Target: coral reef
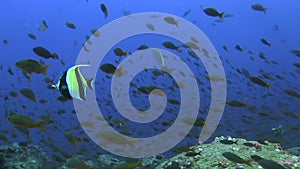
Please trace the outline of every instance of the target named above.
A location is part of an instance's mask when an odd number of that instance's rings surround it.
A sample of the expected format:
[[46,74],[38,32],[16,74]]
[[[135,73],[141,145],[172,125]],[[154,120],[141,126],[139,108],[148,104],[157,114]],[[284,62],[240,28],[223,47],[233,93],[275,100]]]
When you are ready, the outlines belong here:
[[30,145],[28,146],[22,146],[16,143],[13,143],[15,144],[4,146],[0,146],[0,168],[3,169],[50,169],[54,168],[51,161],[48,157],[46,153],[42,151],[39,147]]
[[[285,168],[300,169],[300,157],[293,155],[286,151],[281,148],[279,144],[275,143],[251,141],[248,141],[244,139],[232,138],[218,137],[211,143],[198,145],[191,148],[190,151],[181,153],[157,166],[156,169],[204,169],[219,168],[236,169],[241,168],[245,169],[258,168],[263,168],[253,159],[250,157],[257,156],[261,157],[265,159],[271,160],[279,164]],[[241,158],[245,160],[245,164],[240,164],[236,162],[226,159],[223,154],[225,152],[230,152],[235,154]],[[221,140],[224,140],[228,141],[223,144]],[[249,162],[250,165],[247,165],[246,162]],[[233,140],[231,142],[226,140]]]
[[16,143],[9,145],[0,147],[0,169],[115,169],[124,166],[131,166],[130,169],[209,169],[213,168],[220,169],[237,169],[266,168],[279,169],[283,168],[288,169],[300,169],[300,158],[298,152],[299,148],[297,147],[284,150],[281,147],[278,143],[274,143],[258,141],[248,141],[244,139],[226,137],[217,137],[213,142],[206,144],[202,144],[187,148],[172,158],[168,159],[161,155],[154,156],[137,160],[131,160],[125,161],[118,159],[106,154],[99,155],[97,159],[93,161],[78,155],[74,155],[66,160],[62,161],[63,164],[58,166],[55,162],[51,161],[48,157],[46,153],[36,146],[28,145],[24,146]]

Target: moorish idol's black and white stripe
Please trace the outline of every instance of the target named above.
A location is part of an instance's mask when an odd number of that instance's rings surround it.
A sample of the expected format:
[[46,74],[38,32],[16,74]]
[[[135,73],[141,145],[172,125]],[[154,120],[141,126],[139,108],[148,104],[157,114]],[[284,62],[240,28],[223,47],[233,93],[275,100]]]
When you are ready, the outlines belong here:
[[92,79],[87,81],[86,80],[80,71],[79,67],[88,66],[90,65],[75,65],[64,72],[62,76],[60,78],[57,84],[51,86],[57,89],[59,89],[60,93],[65,97],[69,99],[75,98],[81,100],[85,100],[86,94],[86,90],[87,86],[91,89],[93,89],[92,85],[93,81]]

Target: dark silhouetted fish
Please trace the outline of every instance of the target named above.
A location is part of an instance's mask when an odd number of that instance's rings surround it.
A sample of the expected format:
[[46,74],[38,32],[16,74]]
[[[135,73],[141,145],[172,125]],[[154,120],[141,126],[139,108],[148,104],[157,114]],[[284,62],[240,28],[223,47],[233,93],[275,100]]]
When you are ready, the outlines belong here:
[[271,42],[270,44],[266,39],[262,38],[261,37],[261,42],[266,45],[270,47],[271,46]]
[[102,11],[104,14],[105,18],[107,18],[109,11],[108,13],[108,9],[104,3],[103,2],[100,6]]
[[185,11],[182,16],[182,17],[186,17],[191,11],[191,9],[190,9],[186,11]]
[[70,22],[67,22],[65,23],[68,28],[72,29],[76,29],[76,25]]
[[250,6],[252,7],[251,8],[256,11],[261,11],[265,13],[266,15],[266,12],[268,8],[267,8],[260,4],[254,4]]
[[34,53],[37,55],[47,59],[49,58],[58,59],[58,55],[55,53],[51,54],[48,50],[43,47],[39,46],[38,46],[34,48],[33,49]]
[[251,160],[245,160],[240,157],[237,155],[233,153],[229,152],[224,152],[223,155],[226,159],[230,160],[230,161],[242,164],[246,164],[250,166],[252,166],[250,163]]
[[205,8],[204,11],[205,14],[209,16],[216,17],[220,17],[218,18],[223,19],[224,17],[225,12],[220,12],[222,13],[218,12],[215,8]]

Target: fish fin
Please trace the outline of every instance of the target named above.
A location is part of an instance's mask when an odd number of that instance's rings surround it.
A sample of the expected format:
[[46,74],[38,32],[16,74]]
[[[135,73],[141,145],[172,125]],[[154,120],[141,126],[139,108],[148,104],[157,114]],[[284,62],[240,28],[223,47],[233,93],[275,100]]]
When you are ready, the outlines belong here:
[[220,13],[219,17],[221,18],[219,19],[224,19],[225,12],[221,12],[223,13]]
[[95,82],[93,78],[88,80],[87,81],[87,86],[92,90],[93,90],[95,86]]
[[52,53],[54,54],[51,54],[51,57],[55,59],[58,59],[59,58],[57,54],[56,53]]
[[121,67],[117,68],[115,72],[114,73],[116,77],[120,77],[125,75],[124,68],[123,64]]
[[60,81],[60,79],[56,84],[52,84],[51,87],[51,88],[58,89],[59,89]]
[[172,73],[174,70],[174,68],[170,69],[168,67],[164,66],[162,68],[163,72],[167,72],[168,74],[172,74]]
[[146,87],[145,89],[148,95],[149,93],[150,95],[151,90],[150,92]]
[[263,9],[264,14],[268,14],[265,12],[269,9],[267,8],[263,8]]
[[52,83],[51,88],[58,89],[59,87],[59,85],[57,84],[53,84]]
[[47,77],[48,76],[47,71],[47,70],[50,65],[51,64],[48,64],[46,65],[41,68],[41,73],[42,71],[43,75]]
[[82,136],[78,137],[80,138],[77,138],[78,141],[76,142],[84,142],[84,140]]
[[247,165],[252,167],[251,163],[252,161],[252,159],[248,159],[250,160],[245,160],[245,164],[247,164]]
[[36,123],[36,127],[42,131],[45,131],[44,126],[45,125],[51,122],[51,119],[49,118],[45,120],[43,120],[41,121]]
[[176,49],[177,52],[182,52],[181,48],[179,47],[181,46],[177,46]]
[[22,71],[23,74],[26,78],[27,79],[31,82],[31,74],[24,71]]
[[176,27],[179,27],[178,22],[177,20],[175,23]]
[[270,89],[270,85],[271,86],[268,82],[266,85],[267,89]]

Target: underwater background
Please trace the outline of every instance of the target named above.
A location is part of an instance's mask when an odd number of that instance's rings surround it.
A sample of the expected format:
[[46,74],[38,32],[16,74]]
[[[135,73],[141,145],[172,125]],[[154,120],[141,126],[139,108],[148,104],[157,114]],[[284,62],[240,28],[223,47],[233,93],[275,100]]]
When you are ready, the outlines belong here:
[[[0,7],[1,11],[0,44],[0,73],[1,77],[0,90],[1,105],[0,110],[0,146],[7,146],[15,143],[38,146],[47,153],[57,166],[73,155],[80,155],[87,159],[93,160],[100,154],[114,155],[104,150],[92,141],[86,134],[78,121],[72,100],[65,99],[58,90],[53,89],[51,85],[57,83],[64,72],[74,65],[81,50],[87,50],[83,46],[90,36],[101,35],[97,30],[112,21],[121,17],[140,12],[157,12],[166,13],[180,17],[192,23],[206,35],[214,46],[222,62],[226,77],[227,88],[226,105],[219,126],[206,143],[212,142],[215,137],[228,136],[250,140],[265,140],[278,143],[285,149],[300,146],[300,45],[300,25],[298,15],[300,2],[295,0],[285,1],[269,1],[265,0],[253,1],[214,0],[158,1],[160,0],[142,1],[135,0],[129,1],[68,0],[29,0],[25,1],[11,0],[2,0]],[[168,101],[166,108],[162,115],[154,121],[147,124],[138,123],[129,121],[117,112],[111,96],[111,82],[113,73],[120,62],[134,52],[146,48],[158,48],[166,50],[180,56],[190,68],[197,80],[201,101],[197,119],[189,134],[174,148],[164,153],[165,158],[174,156],[180,152],[177,147],[190,147],[198,144],[198,137],[206,118],[210,105],[210,84],[208,75],[201,61],[194,58],[186,46],[173,38],[152,34],[145,34],[131,37],[116,44],[105,56],[100,65],[109,63],[115,66],[101,71],[100,66],[95,79],[95,91],[99,107],[108,123],[116,130],[127,135],[140,138],[153,136],[165,131],[172,125],[180,109],[180,85],[169,75],[153,69],[148,69],[137,74],[133,79],[129,89],[130,99],[134,107],[141,110],[149,109],[148,94],[142,91],[140,87],[155,86],[164,90],[167,95]],[[27,67],[17,66],[17,62],[29,60],[33,59],[42,67],[49,64],[46,73],[40,72],[36,73],[28,71]],[[51,119],[42,127],[34,126],[29,128],[29,122],[24,122],[24,116],[37,122]],[[47,58],[37,54],[33,49],[37,47],[41,47],[50,51],[51,55]],[[215,9],[219,15],[212,16],[204,9]],[[11,122],[10,116],[23,115],[21,119]],[[125,24],[119,29],[130,29],[135,25]],[[262,4],[262,9],[255,9],[254,4]],[[117,53],[116,48],[121,49],[124,53]],[[107,11],[102,8],[101,3],[105,6]],[[169,46],[174,43],[175,49]],[[115,158],[126,159],[122,157]]]

